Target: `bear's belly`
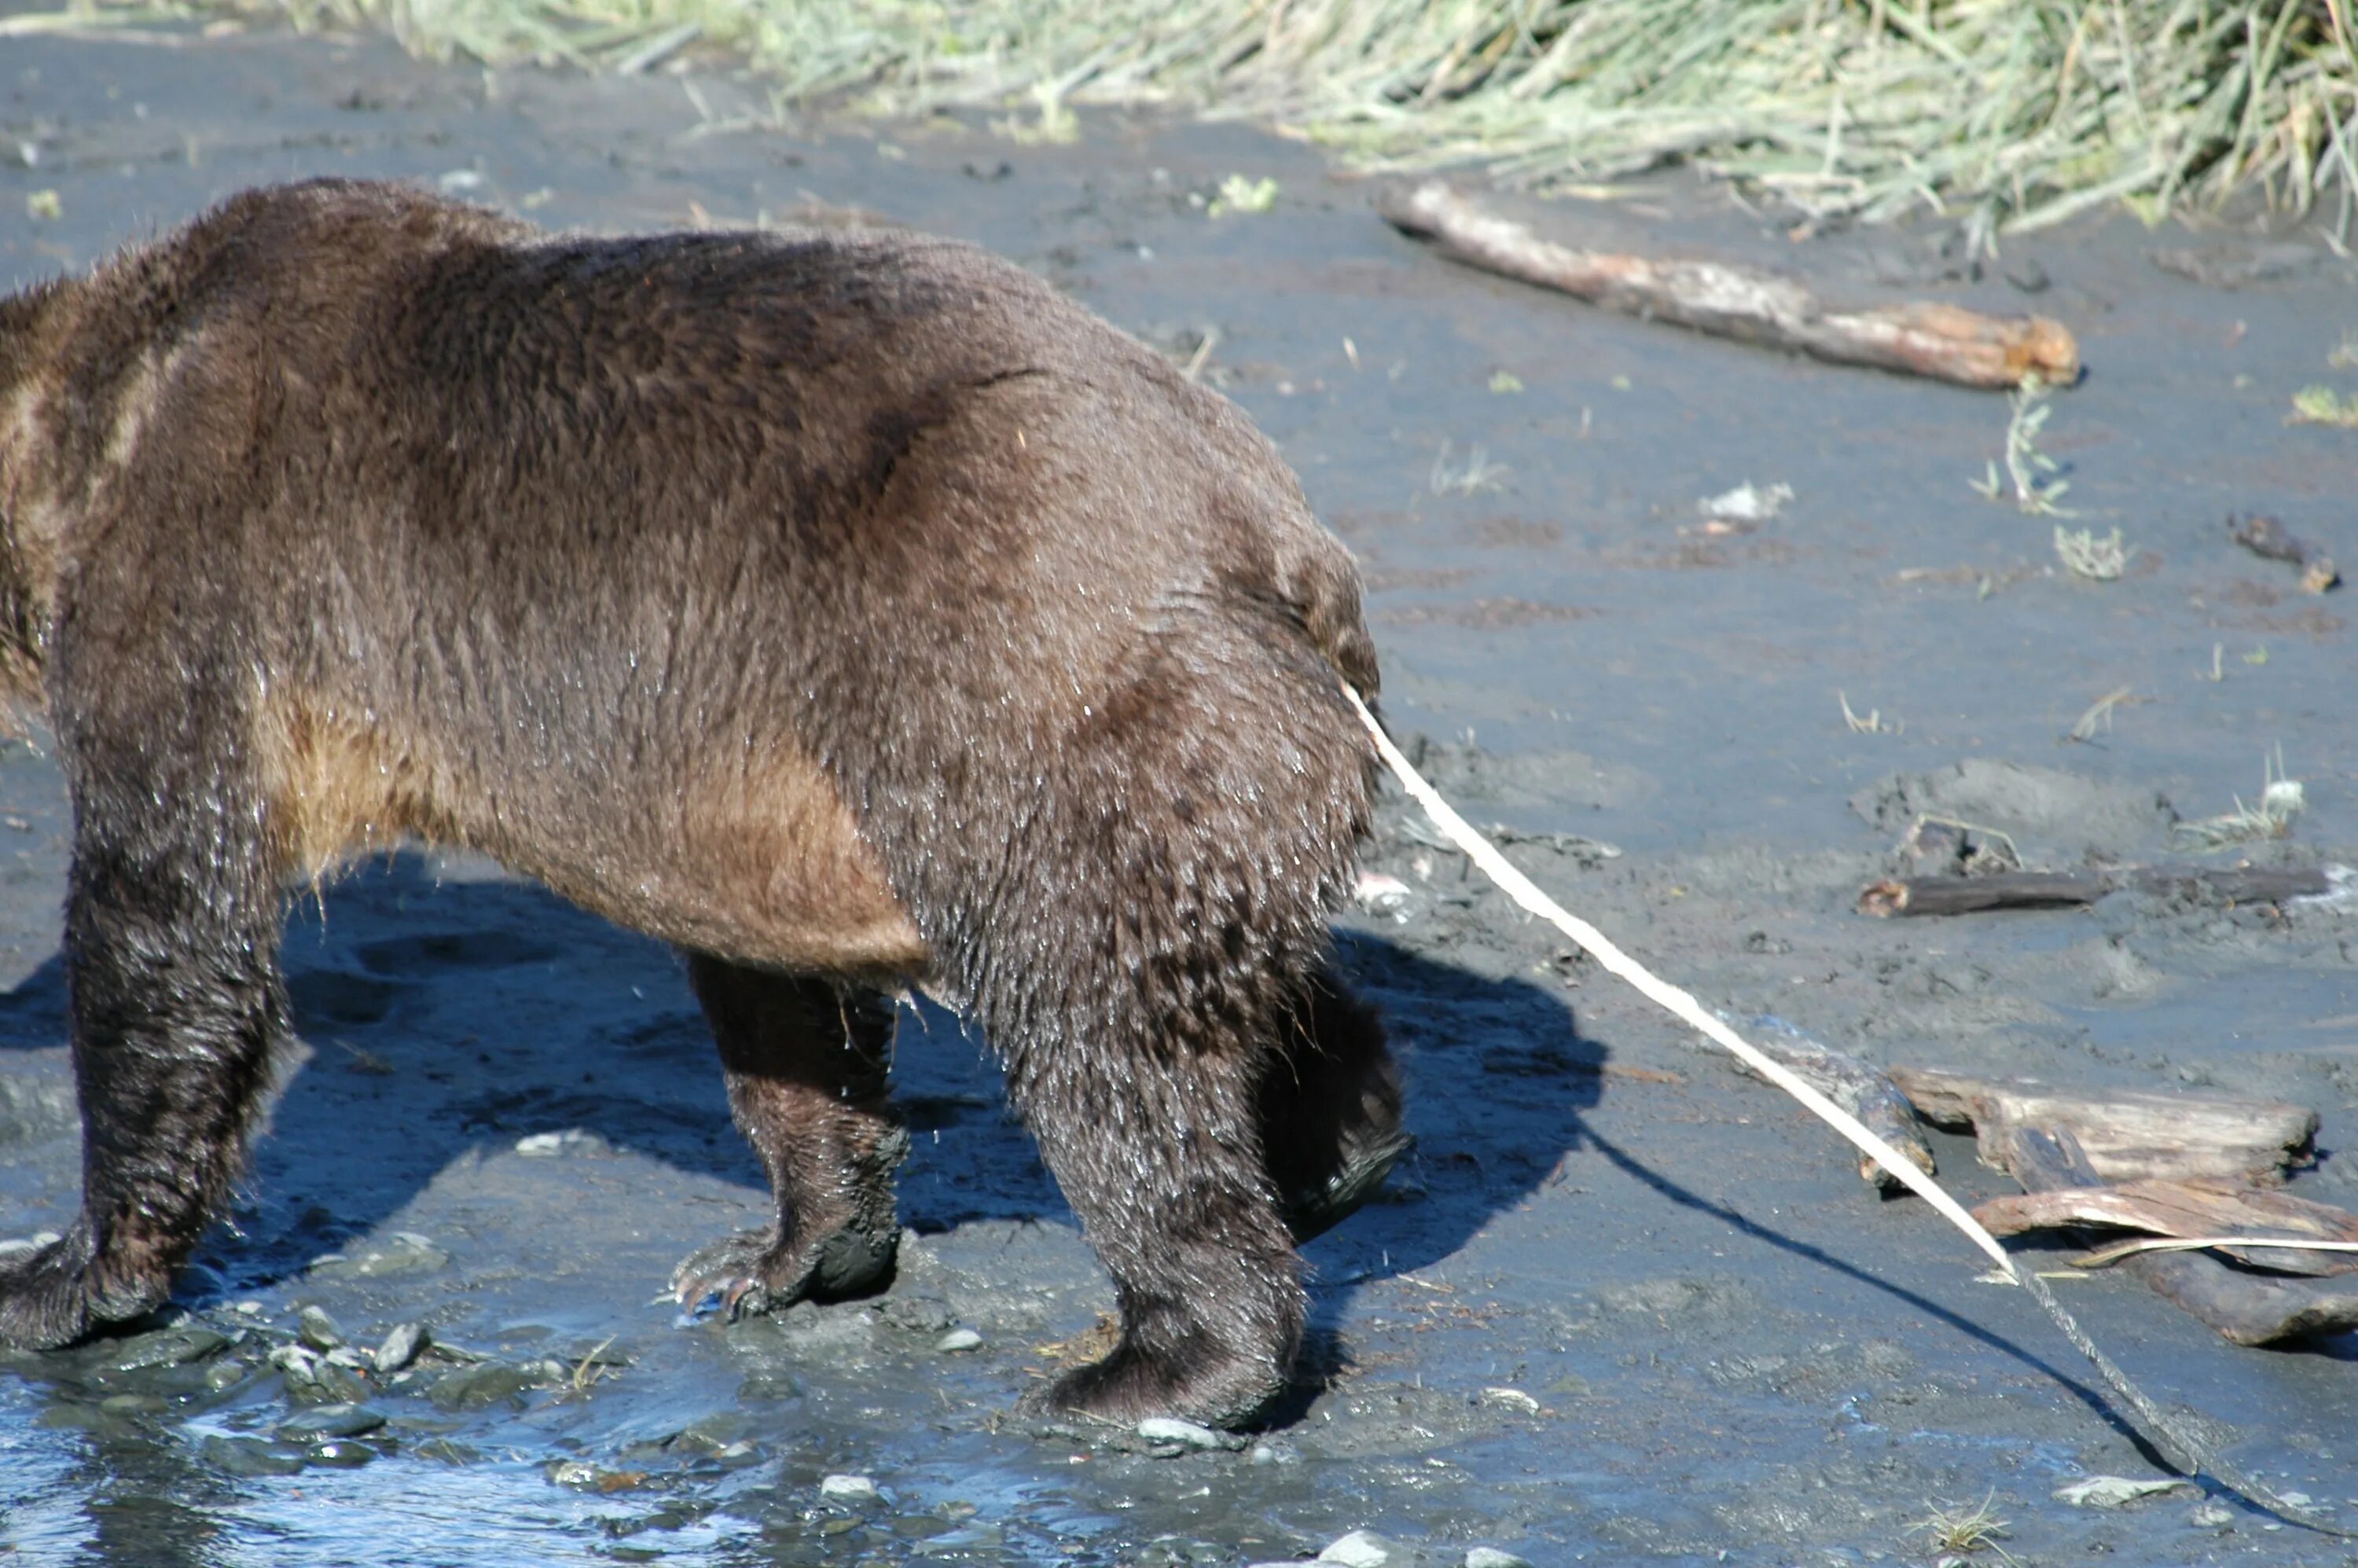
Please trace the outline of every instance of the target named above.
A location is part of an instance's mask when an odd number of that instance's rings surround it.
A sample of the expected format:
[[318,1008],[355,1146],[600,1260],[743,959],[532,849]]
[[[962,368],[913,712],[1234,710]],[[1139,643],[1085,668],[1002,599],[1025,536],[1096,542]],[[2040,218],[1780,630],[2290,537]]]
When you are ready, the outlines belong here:
[[[817,766],[791,743],[748,745],[715,758],[676,761],[592,780],[567,780],[533,768],[505,779],[425,738],[341,722],[282,699],[265,730],[269,822],[286,871],[316,881],[352,853],[384,849],[406,838],[478,849],[614,922],[690,949],[766,968],[894,983],[923,979],[931,961],[926,946],[838,789]],[[631,753],[618,736],[611,755]]]

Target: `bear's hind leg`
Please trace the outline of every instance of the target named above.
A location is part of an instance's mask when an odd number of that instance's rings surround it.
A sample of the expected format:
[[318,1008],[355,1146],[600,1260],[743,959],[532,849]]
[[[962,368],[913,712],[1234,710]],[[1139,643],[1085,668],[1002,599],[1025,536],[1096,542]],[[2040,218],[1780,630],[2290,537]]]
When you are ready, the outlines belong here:
[[890,1277],[898,1237],[892,1176],[909,1149],[906,1135],[885,1104],[894,1014],[890,1001],[871,989],[827,979],[784,975],[694,953],[688,959],[690,979],[719,1047],[732,1112],[771,1181],[778,1212],[772,1225],[722,1238],[682,1260],[670,1287],[684,1307],[717,1297],[725,1314],[781,1309],[801,1298],[833,1299],[860,1293]]
[[1141,1041],[1126,1051],[1100,1040],[1083,1049],[1017,1054],[1009,1064],[1017,1106],[1117,1290],[1122,1337],[1104,1360],[1069,1371],[1026,1399],[1027,1406],[1130,1424],[1152,1415],[1174,1415],[1222,1426],[1245,1422],[1283,1390],[1307,1315],[1295,1255],[1262,1165],[1253,1091],[1259,1063],[1233,1044]]

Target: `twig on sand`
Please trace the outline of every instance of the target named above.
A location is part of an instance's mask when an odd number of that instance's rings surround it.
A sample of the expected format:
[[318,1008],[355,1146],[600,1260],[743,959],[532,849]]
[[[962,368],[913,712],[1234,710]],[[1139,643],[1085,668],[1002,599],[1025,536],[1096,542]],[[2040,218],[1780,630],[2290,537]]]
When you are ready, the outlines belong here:
[[1838,362],[1862,364],[1984,388],[2013,389],[2033,377],[2048,384],[2071,384],[2081,371],[2078,347],[2069,329],[2045,317],[1995,318],[1945,304],[1922,302],[1854,310],[1833,309],[1801,282],[1762,270],[1715,262],[1666,260],[1580,250],[1540,239],[1523,225],[1498,216],[1437,180],[1386,191],[1377,201],[1379,214],[1402,232],[1434,241],[1445,253],[1470,265],[1581,297],[1607,308]]

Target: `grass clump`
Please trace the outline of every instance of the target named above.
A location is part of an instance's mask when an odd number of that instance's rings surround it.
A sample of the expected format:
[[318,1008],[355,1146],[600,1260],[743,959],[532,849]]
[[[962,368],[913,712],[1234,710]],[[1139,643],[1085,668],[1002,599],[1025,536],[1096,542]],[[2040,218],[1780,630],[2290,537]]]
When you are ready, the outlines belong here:
[[[381,23],[420,53],[497,61],[539,57],[598,67],[644,61],[651,46],[687,37],[752,59],[791,102],[846,93],[889,113],[1147,102],[1271,118],[1370,168],[1473,164],[1516,183],[1570,188],[1683,159],[1777,194],[1814,219],[1888,217],[1919,205],[1961,212],[1977,243],[2124,199],[2155,212],[2255,189],[2270,204],[2304,213],[2329,196],[2344,233],[2358,193],[2358,55],[2347,0],[163,0],[286,16],[301,25]],[[70,0],[87,13],[124,0]]]
[[1933,1552],[1963,1554],[1989,1551],[2002,1563],[2012,1564],[2017,1561],[1998,1543],[2006,1537],[2007,1521],[1998,1518],[1994,1511],[1995,1491],[1975,1506],[1942,1504],[1929,1506],[1926,1517],[1907,1528],[1909,1536],[1923,1535]]

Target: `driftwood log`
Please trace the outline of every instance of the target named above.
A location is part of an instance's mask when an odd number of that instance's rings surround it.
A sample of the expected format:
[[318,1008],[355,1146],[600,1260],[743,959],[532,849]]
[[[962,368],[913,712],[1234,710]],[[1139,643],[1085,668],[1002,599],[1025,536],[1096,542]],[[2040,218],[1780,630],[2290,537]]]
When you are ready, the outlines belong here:
[[[1781,1019],[1764,1014],[1751,1021],[1749,1038],[1756,1047],[1844,1109],[1929,1175],[1937,1173],[1934,1155],[1920,1129],[1916,1109],[1886,1073],[1864,1061],[1818,1043]],[[1856,1162],[1860,1176],[1889,1196],[1906,1191],[1905,1184],[1872,1158],[1861,1155]],[[1728,1058],[1737,1070],[1755,1076],[1739,1062]]]
[[2276,518],[2259,514],[2240,517],[2229,516],[2228,526],[2232,539],[2251,552],[2265,558],[2285,562],[2301,570],[2300,586],[2304,591],[2322,594],[2340,583],[2338,569],[2331,557],[2314,546],[2293,535]]
[[[2266,1345],[2358,1327],[2358,1280],[2277,1278],[2247,1272],[2202,1253],[2178,1252],[2137,1254],[2117,1265],[2232,1342],[2247,1346]],[[2016,1127],[2006,1134],[2005,1164],[2028,1193],[2096,1186],[2101,1180],[2068,1131],[2051,1135],[2031,1127]]]
[[1877,916],[1955,914],[2003,909],[2054,908],[2090,904],[2114,892],[2128,889],[2164,894],[2195,892],[2233,903],[2271,903],[2332,894],[2349,882],[2345,868],[2211,868],[2165,865],[2119,868],[2082,873],[2008,872],[1972,877],[1938,876],[1879,881],[1864,889],[1857,902],[1858,913]]
[[2285,1102],[2221,1095],[2184,1096],[2130,1091],[2093,1094],[2061,1089],[2029,1079],[1978,1079],[1952,1072],[1894,1065],[1888,1076],[1925,1120],[1953,1130],[1973,1130],[1982,1162],[2008,1171],[2013,1131],[2028,1129],[2072,1134],[2099,1182],[2226,1177],[2255,1184],[2279,1184],[2286,1164],[2309,1146],[2320,1122],[2315,1111]]
[[1580,250],[1542,240],[1523,225],[1492,213],[1437,180],[1385,190],[1377,200],[1379,213],[1402,232],[1432,240],[1452,257],[1493,272],[1570,294],[1607,308],[1753,343],[1796,351],[1830,362],[1867,365],[1983,388],[2012,390],[2034,375],[2046,384],[2072,385],[2082,368],[2076,340],[2063,325],[2043,317],[1996,318],[1941,303],[1912,303],[1853,310],[1832,308],[1799,281],[1763,270],[1714,262],[1666,260]]
[[[2146,1179],[2118,1184],[2035,1192],[1996,1199],[1975,1207],[1974,1217],[1995,1235],[2013,1235],[2034,1229],[2088,1227],[2134,1230],[2175,1239],[2229,1237],[2272,1237],[2296,1240],[2358,1244],[2358,1215],[2277,1191],[2258,1189],[2232,1178],[2189,1178],[2180,1180]],[[2234,1245],[2215,1249],[2247,1264],[2282,1273],[2325,1276],[2358,1272],[2358,1253]],[[2075,1260],[2082,1266],[2102,1266],[2104,1252]]]

